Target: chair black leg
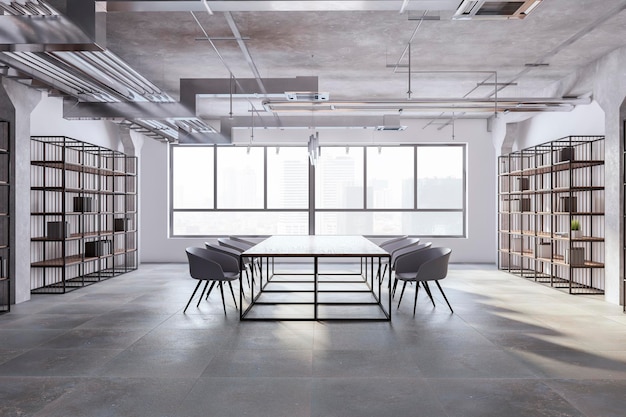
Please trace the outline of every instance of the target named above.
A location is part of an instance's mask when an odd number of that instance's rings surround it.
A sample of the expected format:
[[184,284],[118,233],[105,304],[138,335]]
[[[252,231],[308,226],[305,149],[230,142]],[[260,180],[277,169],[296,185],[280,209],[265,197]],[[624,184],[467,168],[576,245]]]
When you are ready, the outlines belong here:
[[209,284],[209,281],[206,281],[206,283],[199,298],[197,305],[197,309],[198,308],[203,297],[205,292],[206,292],[207,288]]
[[430,298],[433,305],[434,308],[435,306],[435,304],[434,299],[431,292],[428,284],[427,281],[421,281],[422,285],[423,284],[426,291],[429,297]]
[[404,281],[404,282],[400,296],[397,308],[399,309],[402,298],[406,285],[406,281]]
[[210,286],[208,291],[207,292],[205,300],[206,299],[207,301],[210,294],[213,289],[216,282],[217,281],[213,281]]
[[225,315],[226,315],[226,311],[224,295],[222,283],[222,281],[219,281],[219,286],[222,300],[223,304],[223,307]]
[[444,299],[448,305],[452,313],[453,313],[453,310],[443,290],[438,281],[435,281],[435,282],[437,285],[444,298]]
[[232,295],[236,310],[237,310],[237,305],[235,295],[233,289],[232,284],[229,280],[228,282],[228,286],[229,284],[230,290]]
[[194,293],[193,291],[192,295],[189,300],[183,312],[184,313],[185,313],[188,307],[191,302],[191,301],[195,295],[202,282],[203,281],[198,281],[198,283],[195,288]]
[[246,266],[244,266],[244,271],[245,273],[248,286],[249,288],[250,286],[250,282],[248,270]]
[[419,287],[419,283],[416,282],[416,286],[415,293],[414,301],[413,316],[415,316],[416,308],[417,299],[418,295]]
[[396,288],[397,286],[398,281],[397,277],[394,281],[392,293],[392,298],[395,297]]

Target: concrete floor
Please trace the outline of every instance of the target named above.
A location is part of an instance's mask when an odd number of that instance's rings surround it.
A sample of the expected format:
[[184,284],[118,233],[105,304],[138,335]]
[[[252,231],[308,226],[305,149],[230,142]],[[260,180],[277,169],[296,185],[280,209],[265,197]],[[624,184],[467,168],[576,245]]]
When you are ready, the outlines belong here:
[[443,286],[456,312],[452,315],[440,298],[435,309],[421,292],[416,317],[412,317],[412,288],[390,324],[371,322],[240,322],[230,300],[225,318],[218,295],[183,314],[182,310],[196,282],[188,277],[185,264],[148,264],[131,273],[64,295],[38,295],[0,317],[0,416],[114,416],[239,417],[248,415],[264,417],[401,416],[453,417],[622,416],[626,414],[626,317],[619,306],[609,305],[596,296],[573,296],[497,271],[493,266],[453,265]]

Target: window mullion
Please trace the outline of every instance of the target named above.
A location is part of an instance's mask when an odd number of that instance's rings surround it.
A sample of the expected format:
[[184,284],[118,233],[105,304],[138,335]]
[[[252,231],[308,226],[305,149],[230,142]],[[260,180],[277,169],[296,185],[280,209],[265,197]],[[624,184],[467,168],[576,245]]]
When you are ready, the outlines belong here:
[[363,148],[363,209],[367,209],[368,208],[367,201],[367,154],[368,148],[364,147]]
[[213,166],[214,170],[213,177],[213,190],[214,194],[213,199],[213,209],[217,209],[218,206],[217,201],[218,186],[217,175],[218,164],[217,149],[218,149],[216,145],[213,145],[213,157],[214,161]]
[[264,209],[267,209],[268,207],[267,189],[268,185],[267,180],[268,176],[267,163],[267,146],[262,149],[264,149],[263,156],[264,154],[263,161],[263,174],[264,178],[263,182],[264,204],[263,202]]
[[414,181],[413,185],[414,199],[414,210],[417,210],[418,206],[417,196],[418,188],[417,183],[418,185],[418,175],[417,158],[418,146],[414,145],[413,150],[414,150],[413,154],[414,160],[413,168],[414,166]]

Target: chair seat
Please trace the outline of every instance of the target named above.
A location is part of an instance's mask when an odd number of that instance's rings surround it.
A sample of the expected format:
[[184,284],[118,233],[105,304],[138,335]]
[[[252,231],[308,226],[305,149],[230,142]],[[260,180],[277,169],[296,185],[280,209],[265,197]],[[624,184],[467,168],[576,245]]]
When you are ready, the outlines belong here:
[[398,279],[404,281],[415,281],[416,279],[416,273],[412,272],[414,273],[396,273],[395,275],[396,279]]
[[234,280],[235,280],[239,278],[239,272],[230,272],[224,271],[224,280],[229,280],[227,281]]

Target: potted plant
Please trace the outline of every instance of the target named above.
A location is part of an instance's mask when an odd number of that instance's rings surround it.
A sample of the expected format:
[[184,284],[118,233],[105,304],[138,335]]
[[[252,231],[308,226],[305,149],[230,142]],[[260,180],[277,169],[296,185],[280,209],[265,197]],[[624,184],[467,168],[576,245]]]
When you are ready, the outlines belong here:
[[580,224],[579,220],[575,219],[573,219],[572,218],[570,227],[571,231],[570,237],[573,238],[579,238],[580,236]]

